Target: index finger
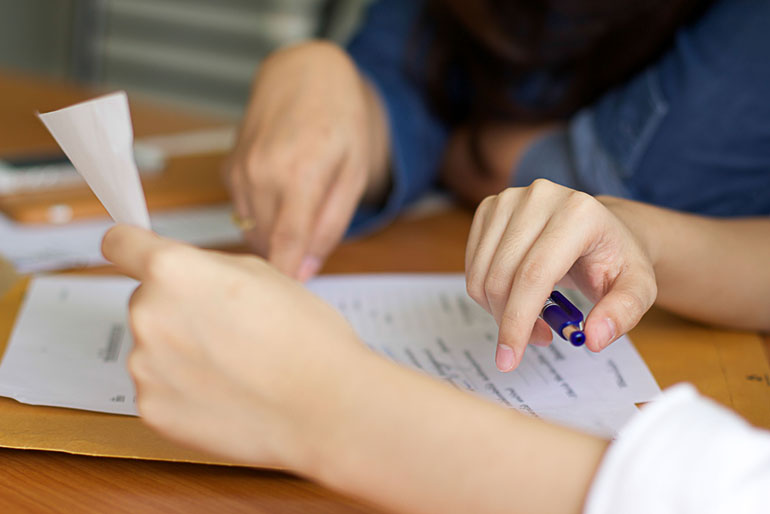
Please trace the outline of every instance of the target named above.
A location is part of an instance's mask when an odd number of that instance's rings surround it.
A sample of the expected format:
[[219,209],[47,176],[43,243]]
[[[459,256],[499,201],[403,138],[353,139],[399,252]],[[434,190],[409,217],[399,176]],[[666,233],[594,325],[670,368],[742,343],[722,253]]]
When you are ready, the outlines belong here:
[[150,255],[162,248],[173,246],[175,243],[161,237],[151,231],[130,225],[118,224],[108,230],[103,238],[101,249],[105,258],[116,266],[120,272],[130,277],[141,281],[145,276]]
[[299,165],[302,172],[297,173],[288,191],[284,191],[272,231],[269,237],[269,261],[286,274],[294,277],[298,276],[300,265],[310,244],[312,235],[317,224],[317,218],[328,198],[332,185],[339,180],[339,156],[333,153],[328,156],[318,158],[313,161]]

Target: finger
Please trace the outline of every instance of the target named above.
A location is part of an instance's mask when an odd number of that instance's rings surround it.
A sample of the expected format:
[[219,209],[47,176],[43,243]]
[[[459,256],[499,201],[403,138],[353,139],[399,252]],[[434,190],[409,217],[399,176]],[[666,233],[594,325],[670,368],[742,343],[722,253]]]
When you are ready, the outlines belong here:
[[535,242],[541,235],[553,212],[557,210],[561,197],[553,194],[541,194],[539,190],[528,188],[524,197],[515,207],[497,248],[492,258],[485,278],[484,291],[491,309],[499,323],[511,293],[514,276],[519,267],[524,256],[528,253]]
[[358,171],[351,167],[347,167],[349,171],[344,171],[337,182],[333,185],[323,204],[312,234],[311,239],[299,270],[298,277],[303,282],[309,279],[317,273],[328,256],[342,239],[353,217],[356,208],[363,194],[365,186],[364,182],[356,179]]
[[495,201],[495,196],[489,196],[480,203],[474,215],[466,244],[465,261],[464,259],[466,274],[467,275],[474,256],[477,250],[484,229],[487,225],[491,209]]
[[251,228],[243,232],[244,238],[255,253],[265,258],[269,255],[270,247],[270,238],[271,232],[276,222],[280,193],[275,188],[264,185],[246,187],[247,193],[244,197],[245,213],[242,218],[252,224]]
[[316,219],[324,200],[328,196],[332,181],[336,174],[332,169],[339,165],[339,159],[332,160],[327,157],[325,162],[319,158],[307,164],[301,164],[302,170],[294,173],[295,180],[282,195],[275,222],[269,237],[269,261],[287,275],[297,277],[300,265],[308,247]]
[[181,246],[181,244],[161,237],[148,230],[128,225],[118,224],[107,231],[102,241],[102,253],[106,259],[113,263],[121,273],[140,281],[144,279],[148,269],[148,263],[152,255],[156,254],[160,249],[177,246]]
[[147,336],[151,336],[152,332],[151,328],[154,318],[154,314],[150,307],[149,299],[151,296],[145,284],[140,284],[133,292],[129,300],[128,308],[129,312],[129,325],[134,341],[133,348],[134,352],[144,348]]
[[592,239],[592,232],[575,231],[565,218],[568,214],[559,213],[551,218],[538,238],[523,258],[514,275],[511,291],[502,316],[497,344],[509,346],[512,350],[511,361],[498,363],[502,371],[508,371],[518,366],[531,335],[536,320],[554,286],[569,270],[581,255]]
[[220,169],[220,174],[230,194],[234,207],[235,212],[239,217],[244,218],[247,214],[245,198],[247,181],[246,176],[248,165],[248,156],[250,152],[252,138],[249,135],[249,140],[245,140],[246,135],[240,131],[238,138],[238,142],[230,154],[224,161]]
[[586,345],[590,350],[597,352],[605,348],[611,343],[634,327],[653,304],[657,294],[657,287],[651,271],[645,272],[643,267],[638,271],[628,271],[619,275],[606,295],[602,297],[589,314],[585,323]]
[[469,295],[486,310],[494,316],[495,313],[488,301],[485,290],[485,284],[491,262],[503,234],[506,228],[515,204],[501,195],[496,196],[488,208],[488,213],[482,221],[483,225],[480,231],[479,241],[470,259],[470,264],[467,268],[466,275],[466,284]]
[[256,151],[239,162],[234,168],[229,181],[234,208],[237,216],[244,220],[248,220],[253,225],[250,229],[243,232],[244,238],[255,252],[263,256],[267,255],[269,247],[269,234],[275,220],[275,210],[277,203],[278,190],[271,178],[275,179],[281,170],[280,164],[271,164]]
[[546,347],[550,345],[553,337],[553,332],[543,319],[538,318],[535,323],[529,342],[529,344]]

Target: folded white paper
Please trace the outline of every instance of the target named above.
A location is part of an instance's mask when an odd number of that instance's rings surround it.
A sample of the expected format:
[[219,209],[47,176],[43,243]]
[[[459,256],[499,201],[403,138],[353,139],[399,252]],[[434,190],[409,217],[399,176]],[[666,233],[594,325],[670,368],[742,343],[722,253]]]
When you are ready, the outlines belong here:
[[118,92],[55,111],[38,115],[61,148],[116,222],[130,224],[150,229],[150,220],[133,152],[133,133],[127,97],[125,92]]

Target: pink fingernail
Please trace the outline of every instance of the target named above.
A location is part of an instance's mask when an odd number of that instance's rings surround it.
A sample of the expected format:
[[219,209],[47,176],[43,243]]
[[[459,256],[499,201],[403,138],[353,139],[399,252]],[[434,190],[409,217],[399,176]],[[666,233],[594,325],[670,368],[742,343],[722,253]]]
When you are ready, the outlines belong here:
[[497,368],[501,371],[504,372],[511,370],[513,366],[514,362],[514,353],[513,349],[509,346],[504,344],[498,344],[497,346],[495,360]]
[[615,338],[616,334],[616,329],[615,324],[613,320],[609,318],[605,318],[598,328],[598,333],[597,335],[598,339],[599,347],[603,349],[607,347]]
[[319,258],[311,256],[306,256],[303,260],[300,266],[298,273],[298,279],[303,282],[305,282],[317,274],[321,267],[321,261]]

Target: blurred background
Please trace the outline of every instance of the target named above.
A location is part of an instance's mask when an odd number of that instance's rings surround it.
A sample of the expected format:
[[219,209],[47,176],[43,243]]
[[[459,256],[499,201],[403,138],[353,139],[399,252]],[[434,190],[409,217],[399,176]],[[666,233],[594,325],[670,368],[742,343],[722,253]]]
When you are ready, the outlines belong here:
[[315,37],[328,38],[344,44],[355,29],[368,0],[0,0],[0,69],[71,80],[110,88],[120,88],[149,99],[234,119],[239,117],[247,100],[251,79],[261,60],[271,51],[280,46]]

